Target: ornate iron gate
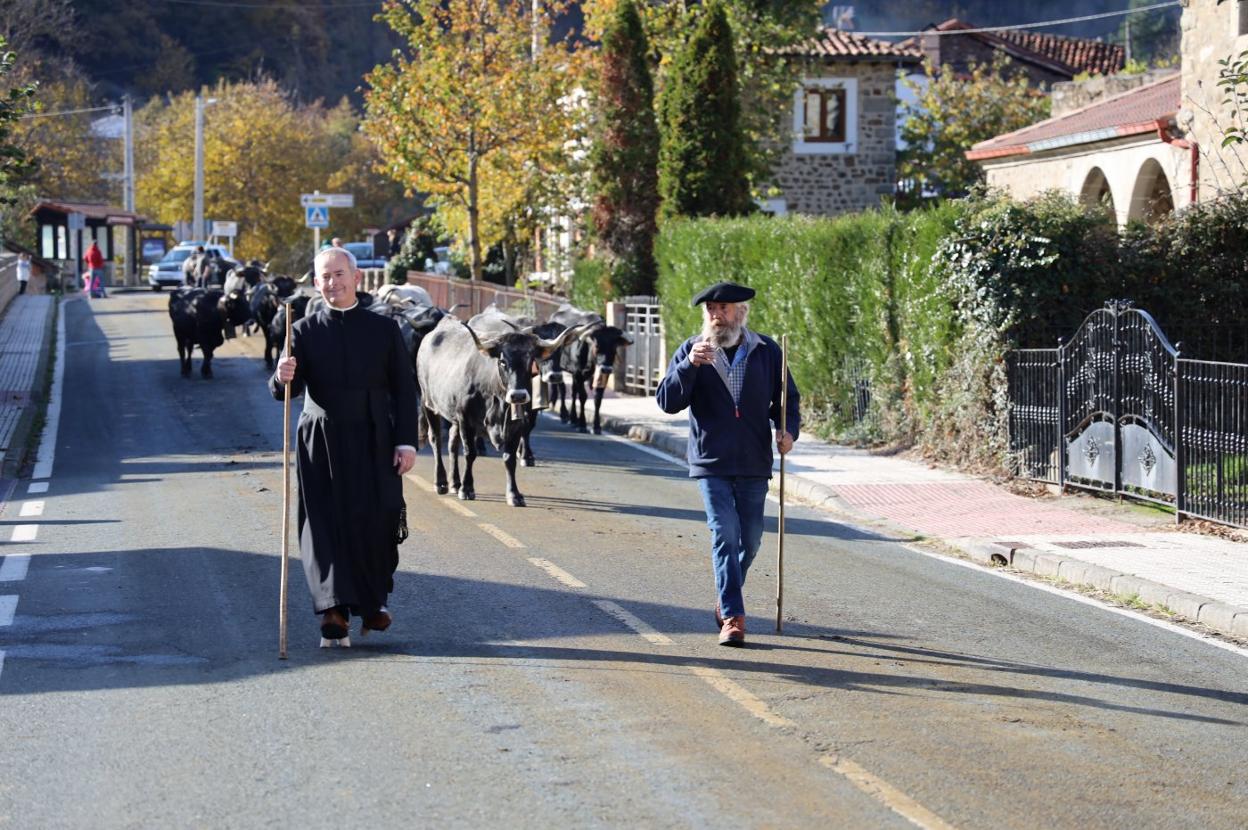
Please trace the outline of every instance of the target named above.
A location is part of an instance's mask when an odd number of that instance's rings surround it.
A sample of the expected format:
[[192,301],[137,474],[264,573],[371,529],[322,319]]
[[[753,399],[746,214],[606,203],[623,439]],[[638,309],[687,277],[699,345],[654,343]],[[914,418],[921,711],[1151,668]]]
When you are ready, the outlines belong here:
[[1020,477],[1117,494],[1174,506],[1179,517],[1190,516],[1243,526],[1248,525],[1248,365],[1183,359],[1150,315],[1125,301],[1114,301],[1088,316],[1070,341],[1054,349],[1017,350],[1009,354],[1010,442],[1014,471]]

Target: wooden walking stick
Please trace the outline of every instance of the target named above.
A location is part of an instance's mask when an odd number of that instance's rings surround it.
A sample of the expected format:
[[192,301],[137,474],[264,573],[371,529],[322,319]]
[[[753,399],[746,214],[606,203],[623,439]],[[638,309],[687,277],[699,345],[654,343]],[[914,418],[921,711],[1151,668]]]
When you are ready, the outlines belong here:
[[[279,659],[285,660],[287,656],[288,598],[288,571],[290,468],[290,430],[291,384],[285,383],[283,418],[283,488],[281,542],[279,635]],[[283,352],[283,357],[290,357],[291,329],[291,309],[288,305],[285,320],[285,338]]]
[[[782,633],[783,602],[784,548],[785,522],[785,454],[780,454],[778,537],[777,596],[776,629],[777,633]],[[782,357],[782,367],[781,416],[780,427],[782,438],[787,432],[787,383],[788,379],[787,362],[787,334],[781,337]]]

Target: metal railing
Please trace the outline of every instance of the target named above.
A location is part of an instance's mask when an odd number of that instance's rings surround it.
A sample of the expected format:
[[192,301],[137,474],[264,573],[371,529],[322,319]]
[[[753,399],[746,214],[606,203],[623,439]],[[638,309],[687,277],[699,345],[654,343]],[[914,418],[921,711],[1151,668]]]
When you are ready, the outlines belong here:
[[1173,506],[1178,517],[1195,517],[1238,526],[1248,526],[1248,365],[1183,358],[1150,316],[1124,302],[1112,302],[1087,318],[1073,338],[1055,349],[1019,349],[1007,355],[1011,471],[1019,477],[1069,487],[1088,489]]
[[530,317],[540,323],[545,322],[560,305],[567,302],[566,298],[541,292],[512,289],[500,285],[423,272],[410,271],[406,274],[408,284],[420,286],[428,292],[437,306],[446,309],[459,305],[456,315],[465,321],[492,304],[511,315]]
[[667,357],[661,311],[657,296],[630,296],[617,301],[624,306],[623,330],[633,339],[633,344],[623,350],[620,357],[621,369],[622,391],[642,395],[654,395],[665,373]]

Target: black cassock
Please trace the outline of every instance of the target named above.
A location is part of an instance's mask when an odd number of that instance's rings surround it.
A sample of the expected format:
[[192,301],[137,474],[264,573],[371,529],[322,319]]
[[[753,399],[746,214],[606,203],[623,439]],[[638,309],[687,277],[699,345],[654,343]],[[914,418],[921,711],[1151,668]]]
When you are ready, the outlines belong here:
[[[393,588],[393,574],[398,565],[397,535],[403,503],[402,480],[392,462],[396,445],[417,445],[418,392],[398,324],[358,306],[342,312],[325,307],[293,324],[290,350],[298,363],[291,390],[292,396],[306,395],[297,430],[297,462],[299,489],[298,524],[302,562],[317,614],[340,605],[363,617],[378,611]],[[268,385],[278,400],[284,397],[284,386],[272,376]]]

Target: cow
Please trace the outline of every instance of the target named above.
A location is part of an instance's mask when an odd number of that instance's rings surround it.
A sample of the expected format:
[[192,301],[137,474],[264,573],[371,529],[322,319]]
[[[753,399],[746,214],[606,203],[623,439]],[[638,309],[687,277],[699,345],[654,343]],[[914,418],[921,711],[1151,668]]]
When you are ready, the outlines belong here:
[[278,307],[266,331],[266,339],[265,354],[266,366],[273,368],[273,360],[270,356],[270,346],[276,354],[280,354],[285,345],[286,317],[290,316],[291,326],[304,316],[312,298],[310,294],[299,293],[291,296],[279,302]]
[[214,350],[223,343],[224,317],[220,308],[222,293],[219,289],[176,289],[171,295],[168,306],[178,350],[182,377],[191,375],[193,347],[199,345],[203,356],[200,375],[205,378],[213,378],[211,363]]
[[[441,418],[451,422],[452,485],[460,500],[476,499],[472,469],[477,456],[477,437],[484,433],[502,454],[507,474],[507,502],[517,508],[526,504],[516,484],[515,473],[519,442],[529,423],[531,368],[535,361],[544,359],[581,331],[570,328],[554,340],[543,339],[529,331],[517,330],[501,321],[481,321],[488,330],[479,334],[469,325],[449,316],[442,319],[422,344],[417,357],[417,378],[423,397],[422,405],[436,459],[436,490],[440,495],[449,492],[440,440]],[[460,478],[458,449],[462,446],[466,455],[464,475]]]
[[[601,434],[601,406],[604,393],[620,348],[632,344],[634,340],[619,328],[607,325],[601,316],[591,312],[583,312],[565,303],[551,316],[550,321],[570,326],[579,326],[585,331],[565,348],[563,364],[570,377],[572,404],[569,421],[581,432],[589,432],[586,415],[587,397],[586,384],[591,383],[594,390],[595,415],[593,421],[593,434]],[[576,409],[579,401],[579,415]]]
[[389,283],[381,286],[377,291],[376,300],[386,302],[399,302],[407,299],[417,306],[435,307],[435,303],[427,290],[421,287],[412,285],[402,285]]
[[263,281],[250,289],[248,297],[250,316],[256,323],[265,338],[264,357],[267,368],[272,369],[274,365],[274,354],[280,351],[284,334],[284,322],[275,335],[273,323],[286,298],[292,296],[296,289],[296,281],[289,277],[278,276]]

